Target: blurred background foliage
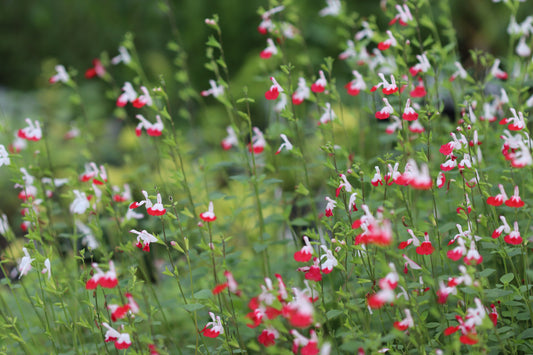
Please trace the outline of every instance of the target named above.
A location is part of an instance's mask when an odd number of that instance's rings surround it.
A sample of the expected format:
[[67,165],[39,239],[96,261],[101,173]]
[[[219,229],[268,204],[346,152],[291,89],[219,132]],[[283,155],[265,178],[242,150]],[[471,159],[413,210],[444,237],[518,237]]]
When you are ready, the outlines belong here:
[[[43,62],[51,59],[82,71],[91,66],[91,60],[105,51],[113,56],[126,31],[135,34],[135,43],[144,63],[154,68],[157,74],[157,67],[168,68],[171,61],[166,43],[174,39],[173,22],[180,32],[180,40],[189,57],[188,63],[193,86],[201,90],[206,84],[210,74],[204,68],[205,44],[209,30],[202,21],[216,13],[220,15],[228,66],[234,71],[242,67],[251,56],[256,57],[259,50],[265,46],[265,39],[255,29],[259,22],[257,10],[260,6],[268,8],[268,0],[226,0],[222,1],[206,0],[96,0],[92,1],[74,0],[42,0],[37,2],[28,0],[3,0],[0,15],[0,54],[2,61],[0,68],[0,85],[13,89],[30,90],[44,83],[39,80]],[[463,56],[471,48],[489,50],[496,55],[500,55],[506,46],[508,15],[506,7],[488,0],[449,0],[452,7],[453,19]],[[320,19],[316,13],[326,5],[324,1],[305,0],[293,2],[299,9],[301,25],[308,28],[306,42],[312,49],[323,51],[317,58],[338,55],[337,41],[327,39],[330,34],[321,32],[325,27],[319,25],[318,21],[335,21],[331,18]],[[356,11],[361,18],[376,15],[382,28],[386,27],[387,19],[380,17],[380,1],[376,0],[346,1],[348,11]],[[532,1],[527,1],[521,8],[520,20],[533,12]]]

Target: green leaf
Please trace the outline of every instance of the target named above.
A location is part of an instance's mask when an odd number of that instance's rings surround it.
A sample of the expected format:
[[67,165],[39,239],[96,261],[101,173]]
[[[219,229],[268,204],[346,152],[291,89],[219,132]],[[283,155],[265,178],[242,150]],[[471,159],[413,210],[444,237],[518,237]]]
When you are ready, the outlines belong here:
[[304,196],[307,196],[309,194],[309,190],[300,182],[295,191],[295,192]]
[[169,267],[165,267],[165,270],[161,273],[168,276],[172,277],[175,275],[167,268]]
[[212,294],[212,291],[208,289],[203,289],[194,293],[194,298],[201,300],[207,299],[211,298]]
[[500,280],[503,284],[507,284],[511,282],[514,278],[514,274],[512,273],[508,273],[504,275],[500,278]]
[[497,270],[490,268],[486,268],[488,269],[485,269],[479,273],[479,276],[482,277],[487,277],[489,276]]
[[190,312],[198,311],[199,310],[205,307],[204,306],[204,305],[197,303],[188,303],[190,304],[182,305],[182,306],[184,309]]
[[344,313],[342,312],[344,311],[334,309],[329,311],[326,314],[327,320],[332,319]]
[[212,47],[220,49],[221,47],[220,43],[212,36],[209,36],[208,41],[207,40],[206,45]]
[[524,339],[533,338],[533,328],[528,328],[530,329],[527,329],[518,335],[519,340],[520,339]]

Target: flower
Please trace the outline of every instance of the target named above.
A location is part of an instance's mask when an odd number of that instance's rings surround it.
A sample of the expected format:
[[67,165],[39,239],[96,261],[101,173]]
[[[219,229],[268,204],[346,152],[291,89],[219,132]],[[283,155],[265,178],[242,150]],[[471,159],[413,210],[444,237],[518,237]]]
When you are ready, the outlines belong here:
[[519,56],[523,57],[527,57],[531,54],[531,50],[525,41],[525,36],[522,36],[520,39],[518,44],[516,48],[516,52]]
[[149,233],[145,230],[143,230],[140,232],[136,230],[133,229],[129,231],[132,233],[137,234],[137,241],[136,246],[144,251],[150,252],[150,243],[158,242],[158,239],[153,235]]
[[88,79],[94,78],[95,76],[102,77],[106,74],[105,68],[103,66],[101,62],[98,58],[96,58],[92,60],[93,67],[87,69],[85,73],[85,77]]
[[86,289],[91,290],[96,289],[98,285],[104,288],[114,288],[118,283],[116,272],[113,261],[109,260],[109,271],[105,273],[99,268],[97,263],[93,263],[91,265],[96,272],[93,275],[86,283]]
[[273,55],[277,55],[278,51],[278,50],[273,41],[271,38],[268,38],[267,41],[267,46],[262,52],[261,50],[260,57],[263,59],[268,59]]
[[123,46],[118,47],[119,55],[116,56],[111,59],[111,64],[116,65],[120,63],[129,64],[131,61],[131,57],[129,53],[125,47]]
[[40,126],[40,122],[36,120],[32,122],[31,119],[27,118],[25,120],[28,125],[27,127],[18,130],[18,137],[24,139],[32,141],[39,141],[42,137],[42,131]]
[[274,100],[278,98],[279,94],[280,93],[284,91],[283,89],[278,83],[274,77],[271,77],[270,79],[273,83],[269,89],[265,94],[265,98],[268,100]]
[[404,309],[404,312],[406,316],[402,321],[398,321],[393,323],[393,326],[397,329],[401,331],[408,330],[406,329],[414,327],[414,322],[409,309]]
[[512,131],[519,131],[525,128],[525,122],[524,117],[522,112],[517,113],[515,109],[514,108],[510,108],[511,113],[512,111],[513,117],[511,118],[505,118],[500,121],[500,125],[506,124],[509,123],[508,127],[507,128]]
[[402,254],[402,256],[406,262],[405,261],[404,268],[404,273],[407,274],[408,272],[408,267],[409,267],[414,270],[420,270],[423,268],[415,262],[404,254]]
[[399,90],[394,77],[391,73],[390,79],[391,77],[391,83],[388,82],[385,78],[384,74],[380,72],[378,75],[381,79],[382,81],[376,85],[372,87],[370,91],[373,92],[377,90],[378,88],[383,87],[382,90],[383,94],[387,95],[391,95]]
[[374,186],[383,185],[383,182],[380,170],[378,166],[375,166],[376,173],[374,175],[371,181],[371,184]]
[[468,75],[466,71],[462,66],[461,63],[456,61],[454,64],[456,66],[457,70],[457,71],[450,76],[449,81],[453,81],[458,77],[463,78],[461,79],[466,79]]
[[313,306],[309,299],[304,292],[296,288],[293,288],[294,297],[292,301],[283,306],[282,312],[283,316],[289,320],[289,324],[293,327],[302,328],[306,328],[310,326],[313,322],[313,318],[314,310]]
[[259,33],[263,34],[264,35],[268,32],[273,30],[274,29],[274,25],[271,19],[270,18],[271,16],[284,10],[284,6],[281,5],[264,12],[261,16],[262,20],[260,24],[257,29]]
[[70,212],[73,214],[83,214],[90,206],[90,205],[89,201],[85,193],[78,190],[73,190],[75,197],[74,201],[71,203],[70,208]]
[[51,277],[51,264],[49,258],[46,258],[44,262],[44,267],[41,271],[42,274],[48,274],[48,279],[52,278]]
[[403,119],[407,121],[413,121],[418,119],[418,113],[416,113],[414,109],[410,106],[412,104],[411,103],[410,99],[407,99],[403,115],[402,116]]
[[320,260],[323,262],[321,266],[321,271],[325,274],[329,274],[332,270],[334,267],[338,265],[338,262],[331,250],[329,250],[326,246],[322,245],[321,244],[321,248],[324,252],[325,253],[321,255]]
[[354,79],[347,84],[345,86],[346,89],[348,94],[353,96],[357,96],[360,92],[361,90],[365,90],[366,89],[366,85],[361,74],[356,70],[355,70],[351,72],[355,77],[355,79]]
[[133,103],[137,98],[137,94],[130,82],[125,82],[122,88],[123,93],[118,97],[116,104],[119,107],[124,107],[128,102],[132,102]]
[[339,176],[341,179],[342,180],[339,186],[336,190],[336,197],[338,197],[342,188],[345,188],[345,191],[349,193],[353,192],[352,191],[352,187],[350,183],[347,180],[346,176],[343,174],[339,174]]
[[388,36],[388,38],[384,41],[378,43],[378,46],[377,46],[380,51],[384,51],[391,47],[392,46],[396,46],[398,43],[390,30],[387,30],[386,32]]
[[319,70],[319,77],[311,86],[311,91],[315,93],[320,93],[324,92],[325,88],[327,85],[327,81],[324,74],[322,70]]
[[328,16],[337,16],[340,14],[341,8],[341,4],[340,0],[326,0],[327,6],[319,11],[319,16],[323,17]]
[[381,120],[389,118],[390,114],[394,112],[394,110],[386,98],[383,98],[385,105],[381,110],[376,112],[375,115],[376,118]]
[[258,341],[263,345],[266,347],[273,345],[275,345],[275,339],[279,339],[279,334],[277,330],[270,326],[268,328],[264,329],[260,335],[258,337]]
[[294,105],[300,105],[304,100],[309,98],[310,96],[310,90],[307,86],[306,83],[305,78],[301,77],[298,80],[298,86],[296,90],[293,94],[292,97],[292,101]]
[[500,63],[501,63],[500,59],[495,59],[490,71],[491,75],[499,79],[503,80],[507,80],[508,76],[508,74],[504,71],[502,71],[499,67]]
[[125,296],[128,300],[128,303],[122,306],[115,304],[111,304],[106,307],[111,311],[111,318],[113,322],[118,321],[116,320],[124,318],[128,311],[132,314],[137,314],[139,311],[139,307],[133,297],[130,293],[126,293]]
[[142,129],[144,128],[149,136],[155,136],[153,137],[160,136],[162,133],[163,128],[164,130],[164,126],[160,116],[156,114],[156,123],[152,123],[148,121],[140,114],[139,114],[135,117],[141,121],[137,126],[136,129],[136,135],[139,136],[142,134]]
[[0,217],[0,235],[4,235],[5,236],[6,234],[10,229],[8,221],[7,216],[6,214],[2,214]]
[[123,349],[127,349],[131,345],[131,341],[129,333],[120,333],[109,325],[108,323],[104,322],[101,324],[108,330],[105,334],[105,342],[114,342],[115,348],[119,350]]
[[82,241],[82,245],[86,245],[88,248],[92,249],[96,249],[99,245],[99,244],[95,238],[90,228],[78,220],[76,220],[75,223],[76,227],[83,236]]
[[505,205],[509,207],[519,208],[524,206],[525,205],[524,201],[520,198],[519,193],[519,187],[517,186],[515,186],[514,190],[514,194],[510,198],[505,201]]
[[389,26],[391,26],[398,21],[400,25],[405,26],[407,26],[407,23],[413,20],[413,18],[407,4],[401,5],[397,4],[395,7],[398,12],[398,14],[389,22]]
[[475,241],[472,240],[471,243],[470,248],[467,253],[464,259],[465,264],[471,265],[474,264],[479,264],[482,262],[483,258],[479,253],[476,247]]
[[67,83],[70,79],[68,74],[64,66],[62,65],[57,65],[55,66],[56,74],[49,79],[49,83],[53,84],[59,82]]
[[206,222],[211,222],[215,221],[217,217],[216,216],[214,212],[213,202],[211,200],[209,203],[208,211],[204,212],[200,214],[200,218]]
[[167,210],[163,207],[161,195],[159,192],[157,195],[157,200],[156,204],[153,204],[151,200],[149,199],[148,194],[145,190],[142,190],[142,194],[144,195],[145,199],[140,202],[133,202],[128,208],[133,209],[137,208],[142,205],[145,205],[148,214],[152,216],[161,216],[165,214]]
[[280,134],[281,139],[282,137],[283,142],[278,149],[275,154],[279,154],[284,147],[287,151],[291,151],[293,149],[293,145],[290,142],[285,134]]
[[[202,334],[207,337],[214,338],[218,337],[220,334],[224,334],[224,329],[221,322],[220,316],[215,317],[214,313],[210,312],[209,311],[210,318],[211,316],[212,321],[207,323],[201,331]],[[212,327],[210,328],[207,327]]]
[[299,271],[305,272],[305,279],[313,281],[318,282],[322,280],[322,276],[320,266],[320,260],[316,256],[313,260],[313,265],[309,266],[300,267],[296,270]]
[[425,232],[424,235],[425,241],[421,243],[421,245],[416,248],[416,253],[420,255],[430,255],[434,252],[435,248],[432,245],[430,239],[429,241],[429,236],[427,232]]
[[503,232],[508,233],[512,232],[511,231],[511,229],[504,216],[499,216],[499,217],[503,224],[496,229],[494,231],[492,234],[492,238],[495,239],[499,237],[500,237]]
[[303,337],[297,330],[293,329],[289,332],[296,338],[293,341],[293,345],[292,350],[294,354],[298,354],[299,349],[301,355],[315,355],[319,354],[318,342],[318,338],[314,330],[310,330],[310,338]]
[[148,90],[145,86],[141,86],[140,88],[143,93],[143,94],[139,96],[132,101],[132,106],[135,108],[141,108],[146,105],[151,106],[152,106],[153,102]]
[[253,154],[258,154],[262,153],[266,145],[266,141],[264,138],[263,134],[259,128],[257,127],[253,127],[253,130],[254,134],[252,138],[252,142],[248,144],[248,147],[249,151],[255,153]]
[[426,73],[431,67],[431,66],[427,57],[425,53],[421,55],[416,55],[417,60],[418,58],[418,63],[414,66],[409,69],[410,72],[412,76],[414,76],[422,72],[422,73]]
[[4,145],[0,144],[0,167],[4,165],[10,165],[10,159],[7,151]]
[[509,200],[506,194],[502,184],[499,184],[498,187],[500,191],[500,193],[495,196],[489,196],[487,199],[487,204],[494,206],[499,206],[503,204],[504,200]]
[[36,259],[31,258],[28,251],[24,246],[22,249],[24,255],[21,259],[18,268],[19,272],[19,276],[18,279],[25,275],[30,271],[32,267],[31,262],[35,260]]
[[340,53],[338,57],[339,57],[340,60],[345,60],[356,56],[356,53],[354,43],[352,40],[347,40],[347,49]]
[[212,291],[214,295],[218,294],[224,290],[224,289],[229,288],[229,291],[239,296],[240,296],[242,291],[238,290],[238,285],[232,274],[229,270],[224,271],[224,273],[226,280],[226,282],[222,284],[216,286]]
[[446,178],[445,174],[441,171],[440,171],[437,177],[436,184],[439,189],[445,186]]
[[327,202],[326,208],[325,209],[325,213],[326,217],[330,217],[333,216],[333,210],[336,206],[337,202],[326,196],[325,199]]
[[233,127],[229,126],[225,128],[228,134],[229,135],[222,140],[221,145],[224,150],[228,150],[232,148],[233,146],[237,146],[238,144],[238,139]]
[[519,229],[517,220],[514,223],[514,229],[509,234],[504,237],[504,241],[509,244],[514,245],[518,245],[522,243],[523,239],[520,235]]
[[305,245],[298,251],[294,253],[294,257],[295,261],[300,262],[307,262],[311,259],[313,252],[313,248],[310,243],[309,239],[307,236],[303,236],[304,243]]
[[[410,96],[414,98],[419,98],[424,97],[427,93],[426,89],[425,88],[423,80],[420,78],[419,77],[418,83],[410,93]],[[471,118],[472,122],[476,121],[475,120]]]
[[224,86],[220,85],[216,85],[218,84],[213,80],[209,80],[209,83],[211,88],[207,90],[202,91],[201,94],[201,95],[205,97],[206,96],[212,95],[216,98],[224,94]]
[[324,112],[321,117],[318,124],[325,124],[331,121],[337,117],[335,113],[331,107],[331,104],[328,102],[325,103]]

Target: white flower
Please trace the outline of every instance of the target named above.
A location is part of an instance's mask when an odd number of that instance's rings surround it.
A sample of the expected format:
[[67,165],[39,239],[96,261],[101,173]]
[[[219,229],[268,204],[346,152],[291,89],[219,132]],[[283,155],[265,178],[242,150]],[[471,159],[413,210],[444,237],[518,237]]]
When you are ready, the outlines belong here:
[[25,256],[23,257],[22,258],[20,262],[18,267],[19,273],[19,279],[24,275],[25,275],[30,271],[32,267],[31,263],[34,259],[30,257],[28,251],[25,247],[21,250],[23,250]]
[[0,144],[0,167],[4,165],[10,165],[10,159],[7,150],[6,150],[5,146]]

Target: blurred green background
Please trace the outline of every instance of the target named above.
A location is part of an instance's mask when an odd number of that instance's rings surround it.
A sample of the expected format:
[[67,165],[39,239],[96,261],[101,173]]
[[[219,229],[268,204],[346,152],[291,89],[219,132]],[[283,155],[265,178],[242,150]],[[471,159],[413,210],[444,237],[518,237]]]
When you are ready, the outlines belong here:
[[[194,88],[203,89],[210,75],[204,68],[205,44],[209,31],[203,20],[215,13],[219,14],[224,37],[224,43],[228,64],[233,72],[240,68],[251,54],[255,56],[265,45],[265,39],[255,29],[259,22],[257,10],[260,6],[269,7],[268,0],[115,0],[111,1],[101,0],[86,1],[82,0],[2,0],[0,15],[0,55],[2,59],[0,69],[0,86],[19,90],[31,90],[44,84],[40,77],[43,61],[52,59],[83,72],[91,66],[91,60],[105,51],[111,55],[116,55],[118,45],[128,31],[135,35],[135,42],[142,59],[150,65],[164,66],[172,61],[166,46],[169,40],[173,39],[171,20],[175,22],[181,34],[181,41],[189,56],[188,63]],[[450,0],[454,21],[463,55],[470,48],[478,48],[491,51],[496,55],[504,53],[507,38],[508,10],[503,4],[493,3],[489,0]],[[325,6],[325,1],[315,0],[292,1],[301,8],[299,13],[304,24],[310,31],[306,32],[308,45],[322,49],[324,56],[336,56],[339,50],[331,45],[337,42],[312,31],[313,23],[318,21],[317,11]],[[347,8],[363,17],[375,14],[384,29],[388,20],[381,16],[380,1],[376,0],[345,1]],[[520,20],[533,12],[533,5],[529,1],[521,5]],[[165,10],[170,7],[170,19]],[[396,3],[389,0],[389,5]]]

